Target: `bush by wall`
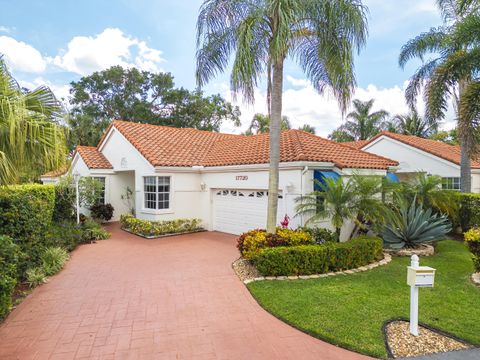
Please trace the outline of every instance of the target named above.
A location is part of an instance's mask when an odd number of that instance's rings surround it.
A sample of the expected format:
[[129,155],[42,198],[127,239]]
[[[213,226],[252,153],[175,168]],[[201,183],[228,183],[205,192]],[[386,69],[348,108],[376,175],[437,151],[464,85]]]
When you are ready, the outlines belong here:
[[17,282],[17,264],[19,259],[20,253],[18,246],[14,244],[13,240],[7,236],[0,236],[0,318],[3,318],[11,310],[12,304],[12,295]]
[[343,243],[330,243],[322,245],[305,245],[286,247],[266,248],[260,251],[257,255],[253,257],[253,261],[260,273],[265,276],[311,275],[350,269],[360,267],[381,259],[383,250],[381,238],[363,236]]
[[57,222],[60,221],[74,221],[76,216],[76,193],[72,178],[67,176],[68,177],[61,178],[58,184],[55,185],[55,203],[53,213],[53,220]]
[[95,204],[90,208],[91,214],[91,216],[95,219],[102,221],[107,221],[111,220],[113,216],[114,210],[113,206],[110,204]]
[[266,230],[260,229],[249,231],[240,236],[237,241],[237,247],[242,255],[247,259],[251,259],[259,253],[262,249],[267,248],[286,246],[293,246],[313,244],[314,242],[310,234],[302,230],[294,230],[279,228],[277,228],[275,234],[268,234]]
[[460,198],[460,224],[463,230],[467,231],[473,227],[480,226],[480,194],[464,193],[459,194]]
[[323,244],[329,242],[338,242],[339,240],[338,236],[335,232],[325,228],[317,227],[301,227],[303,228],[298,228],[310,234],[315,242],[315,243],[319,244]]
[[475,271],[480,272],[480,228],[476,227],[475,227],[467,231],[464,235],[465,241],[468,247],[472,254],[472,258],[474,263]]
[[164,235],[189,232],[202,230],[200,219],[181,219],[166,221],[154,221],[140,220],[129,214],[123,214],[120,218],[122,228],[135,234],[146,237],[155,237]]

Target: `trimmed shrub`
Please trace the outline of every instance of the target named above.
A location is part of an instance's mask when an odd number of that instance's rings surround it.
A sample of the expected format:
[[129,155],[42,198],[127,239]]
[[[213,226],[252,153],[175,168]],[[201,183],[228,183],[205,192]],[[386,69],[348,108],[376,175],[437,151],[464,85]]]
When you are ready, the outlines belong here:
[[383,250],[382,246],[382,242],[381,238],[363,236],[343,243],[330,243],[322,245],[306,245],[286,247],[266,248],[260,251],[252,260],[260,273],[265,276],[311,275],[344,270],[360,267],[381,259]]
[[19,258],[19,249],[17,245],[15,245],[11,238],[7,236],[0,236],[0,310],[0,318],[2,318],[9,313],[12,307],[12,297],[17,281],[17,265]]
[[45,237],[52,223],[52,218],[55,201],[55,187],[51,185],[47,185],[30,184],[28,185],[23,185],[4,187],[0,187],[0,230],[0,234],[10,236],[20,248],[24,255],[19,261],[17,268],[20,277],[24,276],[26,269],[39,265],[40,254],[42,250]]
[[480,228],[475,227],[471,229],[464,234],[464,238],[467,245],[472,254],[472,258],[474,263],[475,269],[475,271],[480,272]]
[[42,268],[46,276],[50,276],[55,274],[59,272],[63,267],[69,257],[68,252],[64,249],[60,247],[50,247],[43,251],[41,258],[42,264]]
[[200,219],[181,219],[166,221],[154,221],[140,220],[129,214],[123,214],[120,218],[122,228],[133,233],[141,236],[150,237],[161,236],[163,235],[181,233],[202,230]]
[[104,230],[101,225],[97,222],[88,218],[81,226],[83,232],[82,237],[82,242],[87,243],[92,241],[103,240],[107,239],[112,235],[108,231]]
[[33,288],[37,286],[46,282],[46,276],[42,267],[38,266],[40,267],[37,267],[31,268],[26,271],[26,282],[29,286],[29,287]]
[[95,204],[97,205],[93,205],[90,209],[92,218],[103,221],[107,221],[111,220],[113,216],[114,210],[113,206],[110,204]]
[[467,231],[473,227],[480,226],[480,194],[469,194],[462,193],[460,196],[460,224],[463,230]]
[[55,222],[62,221],[74,221],[76,214],[76,209],[75,205],[76,201],[76,193],[75,188],[72,177],[67,176],[60,179],[59,183],[55,185],[55,203],[53,213],[53,219]]
[[317,227],[302,227],[298,229],[309,233],[312,237],[316,244],[322,244],[330,242],[338,242],[339,240],[338,236],[335,232],[325,228]]
[[53,225],[48,232],[44,244],[45,246],[56,247],[61,247],[69,251],[73,251],[78,245],[84,242],[85,232],[82,225],[79,225],[74,222],[69,221],[66,221]]
[[243,234],[237,239],[237,247],[242,255],[247,259],[251,259],[263,249],[268,248],[286,246],[293,246],[313,244],[314,242],[310,234],[301,230],[294,230],[279,228],[277,228],[275,234],[267,234],[266,230],[260,229],[250,231]]

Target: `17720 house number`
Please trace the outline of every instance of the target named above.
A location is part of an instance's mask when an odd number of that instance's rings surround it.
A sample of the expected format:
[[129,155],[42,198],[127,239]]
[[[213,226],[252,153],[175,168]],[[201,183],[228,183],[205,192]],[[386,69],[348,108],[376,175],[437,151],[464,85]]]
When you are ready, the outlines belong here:
[[248,176],[236,176],[236,178],[234,178],[238,181],[244,181],[248,180]]

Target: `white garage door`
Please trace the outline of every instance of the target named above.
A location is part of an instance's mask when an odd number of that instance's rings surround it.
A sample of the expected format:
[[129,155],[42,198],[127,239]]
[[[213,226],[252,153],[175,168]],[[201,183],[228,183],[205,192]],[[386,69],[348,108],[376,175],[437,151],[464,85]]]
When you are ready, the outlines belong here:
[[[268,198],[268,192],[265,190],[249,190],[227,189],[214,190],[213,225],[214,230],[234,234],[240,234],[249,230],[260,228],[265,229],[266,225]],[[283,219],[284,213],[283,197],[280,192],[279,198],[277,219]]]

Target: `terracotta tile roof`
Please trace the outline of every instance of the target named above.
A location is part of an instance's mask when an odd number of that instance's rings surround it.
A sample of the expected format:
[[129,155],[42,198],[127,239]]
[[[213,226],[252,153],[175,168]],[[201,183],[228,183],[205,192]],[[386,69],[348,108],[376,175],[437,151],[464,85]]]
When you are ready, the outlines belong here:
[[79,154],[89,169],[114,169],[110,163],[106,158],[96,147],[86,146],[77,146],[76,150]]
[[358,140],[356,141],[342,142],[343,145],[347,145],[355,148],[360,149],[370,141],[368,140]]
[[[458,165],[460,165],[461,154],[459,145],[451,145],[440,141],[422,138],[416,136],[393,133],[385,131],[378,134],[362,146],[362,148],[382,136],[386,136],[431,154]],[[480,162],[478,161],[472,160],[471,167],[475,169],[480,169]]]
[[[263,134],[251,136],[225,134],[186,128],[182,129],[162,126],[135,123],[116,120],[112,124],[127,140],[131,142],[148,161],[154,166],[176,166],[180,167],[203,166],[219,166],[269,163],[269,134]],[[288,130],[281,133],[281,162],[305,161],[322,162],[331,162],[340,168],[361,168],[384,169],[399,164],[395,161],[356,149],[298,130]]]
[[66,174],[69,168],[68,166],[64,166],[58,169],[54,170],[53,170],[42,175],[40,176],[43,178],[54,178]]

